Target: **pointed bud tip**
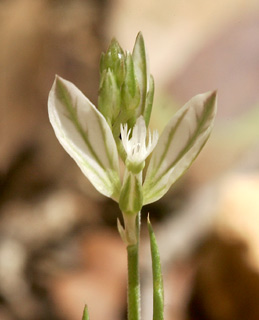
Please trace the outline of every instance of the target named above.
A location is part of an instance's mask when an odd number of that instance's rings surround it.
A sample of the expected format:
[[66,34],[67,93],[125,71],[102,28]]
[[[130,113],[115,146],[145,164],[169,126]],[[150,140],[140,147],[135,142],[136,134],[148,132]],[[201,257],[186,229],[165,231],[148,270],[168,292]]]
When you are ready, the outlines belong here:
[[136,39],[144,39],[143,35],[141,31],[139,31],[137,35]]
[[115,37],[113,37],[111,41],[112,44],[119,44],[119,43]]
[[[136,53],[136,51],[139,51],[139,48],[143,48],[141,49],[145,51],[144,36],[143,38],[142,32],[139,32],[136,38],[133,50],[133,58]],[[146,60],[146,57],[145,58]]]
[[115,37],[113,37],[108,48],[108,51],[107,52],[111,50],[112,48],[116,48],[117,50],[121,51],[122,54],[123,52],[123,50],[120,45],[118,41]]

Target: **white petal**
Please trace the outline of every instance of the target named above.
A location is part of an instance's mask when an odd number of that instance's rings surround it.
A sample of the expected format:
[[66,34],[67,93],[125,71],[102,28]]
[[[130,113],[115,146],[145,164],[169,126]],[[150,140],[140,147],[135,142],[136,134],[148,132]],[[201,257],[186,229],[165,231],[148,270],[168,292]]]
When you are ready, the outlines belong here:
[[146,128],[145,121],[143,117],[144,116],[140,116],[137,120],[133,130],[133,140],[135,143],[139,143],[143,146],[145,146],[146,134]]
[[132,163],[137,165],[143,162],[149,155],[153,150],[158,140],[158,131],[153,132],[153,137],[149,130],[149,137],[147,142],[147,131],[144,118],[141,115],[137,120],[135,125],[132,130],[132,137],[129,139],[130,129],[127,134],[127,124],[121,127],[121,133],[122,143],[127,154],[127,160]]
[[166,127],[158,141],[157,146],[153,152],[147,172],[143,187],[144,193],[144,204],[151,203],[161,198],[167,192],[170,187],[185,171],[191,164],[197,156],[206,142],[210,134],[213,124],[216,111],[216,92],[209,92],[207,93],[198,95],[191,99],[184,107],[179,110]]
[[115,141],[109,126],[103,116],[95,107],[83,94],[79,89],[70,82],[56,76],[56,79],[50,92],[48,104],[49,115],[50,121],[54,129],[56,136],[63,147],[76,162],[85,175],[99,192],[118,201],[120,186],[119,173],[118,154]]

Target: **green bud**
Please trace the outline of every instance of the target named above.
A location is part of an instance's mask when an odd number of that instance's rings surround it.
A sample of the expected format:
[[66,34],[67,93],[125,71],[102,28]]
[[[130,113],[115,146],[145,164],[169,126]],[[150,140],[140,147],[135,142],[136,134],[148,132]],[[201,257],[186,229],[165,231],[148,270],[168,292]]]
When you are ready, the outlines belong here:
[[[119,143],[120,123],[127,123],[130,130],[135,124],[137,118],[141,115],[143,115],[147,127],[148,125],[152,107],[154,91],[154,82],[152,76],[149,76],[147,60],[143,36],[140,32],[136,39],[132,55],[130,52],[124,52],[117,41],[113,39],[106,53],[102,53],[100,64],[101,82],[98,101],[100,110],[107,120],[112,130],[115,139],[118,147]],[[132,172],[136,173],[134,169],[130,168]]]
[[143,196],[141,179],[141,175],[136,175],[132,173],[127,171],[125,174],[124,181],[121,191],[120,195],[119,204],[120,209],[124,214],[125,215],[136,215],[141,209],[143,205]]
[[115,76],[117,84],[119,87],[122,85],[125,75],[125,56],[124,52],[120,46],[116,39],[113,39],[106,53],[101,54],[100,67],[100,72],[102,76],[102,73],[109,69],[111,69]]
[[113,72],[109,69],[106,71],[104,71],[99,91],[98,103],[98,107],[100,111],[104,116],[109,124],[112,125],[114,121],[118,115],[120,111],[120,91],[116,83],[115,77]]
[[126,72],[124,82],[122,86],[121,96],[122,98],[122,107],[127,113],[127,111],[136,109],[138,107],[140,100],[140,92],[138,84],[136,79],[133,60],[131,54],[127,52],[126,55]]
[[136,39],[132,55],[133,59],[135,72],[138,83],[140,90],[140,94],[141,98],[138,106],[138,110],[136,110],[137,114],[136,115],[137,117],[144,114],[144,112],[146,101],[146,97],[148,89],[149,74],[148,70],[148,66],[145,47],[144,41],[143,37],[141,33],[139,33]]

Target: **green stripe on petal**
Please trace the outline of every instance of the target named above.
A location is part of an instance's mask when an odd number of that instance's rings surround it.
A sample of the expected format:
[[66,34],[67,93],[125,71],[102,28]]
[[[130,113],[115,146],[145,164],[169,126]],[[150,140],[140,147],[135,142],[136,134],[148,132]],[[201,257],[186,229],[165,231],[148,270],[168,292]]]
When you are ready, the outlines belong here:
[[79,89],[70,82],[63,79],[57,76],[49,95],[48,108],[50,121],[54,129],[56,136],[63,147],[76,162],[84,174],[99,192],[118,201],[120,189],[118,154],[115,142],[110,128],[104,117],[95,107],[83,94]]
[[144,204],[151,203],[161,198],[168,190],[173,183],[186,171],[202,149],[208,138],[211,132],[216,112],[216,92],[209,92],[207,93],[198,95],[193,98],[182,108],[174,116],[166,127],[158,141],[157,145],[152,155],[148,168],[143,188],[144,196]]

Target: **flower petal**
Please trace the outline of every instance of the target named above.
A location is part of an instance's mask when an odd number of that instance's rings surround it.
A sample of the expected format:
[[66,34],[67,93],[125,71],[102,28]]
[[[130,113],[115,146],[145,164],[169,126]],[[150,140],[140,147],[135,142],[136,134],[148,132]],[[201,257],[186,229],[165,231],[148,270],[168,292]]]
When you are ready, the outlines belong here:
[[127,133],[127,124],[121,126],[121,136],[122,144],[126,152],[127,156],[126,160],[126,164],[129,170],[136,173],[143,169],[145,164],[144,162],[149,155],[155,147],[158,140],[158,132],[154,131],[152,136],[149,129],[148,136],[147,140],[147,131],[144,118],[141,115],[137,120],[132,130],[132,135],[130,139],[131,128]]
[[210,134],[214,121],[216,110],[216,92],[209,92],[207,93],[198,95],[193,98],[182,108],[174,116],[166,127],[158,141],[157,145],[152,155],[143,187],[144,197],[144,204],[151,203],[161,198],[167,192],[170,187],[188,168],[197,156],[206,142]]
[[54,129],[56,136],[63,147],[76,162],[84,174],[99,192],[118,201],[120,189],[118,154],[115,142],[110,128],[102,114],[94,106],[83,94],[79,89],[70,82],[63,79],[57,76],[49,95],[48,108],[50,121]]

